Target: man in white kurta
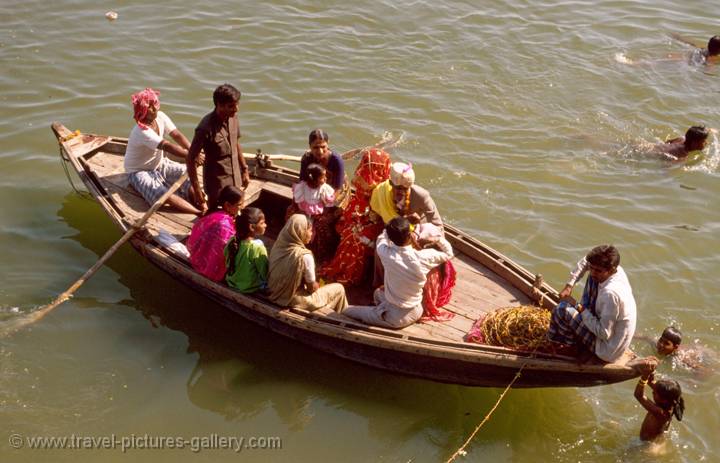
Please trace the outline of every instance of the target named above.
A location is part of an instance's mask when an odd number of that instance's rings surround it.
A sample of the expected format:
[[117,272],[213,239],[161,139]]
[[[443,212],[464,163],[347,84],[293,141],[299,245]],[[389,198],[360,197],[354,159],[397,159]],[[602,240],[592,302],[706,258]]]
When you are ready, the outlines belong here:
[[342,313],[371,325],[397,329],[409,326],[421,318],[423,311],[422,302],[423,290],[428,272],[435,267],[449,260],[454,256],[450,243],[442,236],[434,243],[434,247],[417,250],[413,245],[413,240],[409,221],[403,217],[396,217],[389,222],[385,230],[377,239],[376,250],[384,268],[384,286],[377,289],[374,294],[375,306],[350,306]]
[[636,305],[630,284],[626,274],[619,264],[619,254],[614,246],[604,245],[592,249],[577,265],[564,289],[560,293],[561,299],[569,296],[576,281],[580,279],[586,272],[590,272],[586,284],[581,304],[574,306],[564,300],[554,309],[547,337],[553,341],[568,345],[579,344],[584,345],[605,362],[613,362],[618,360],[629,346],[636,328]]

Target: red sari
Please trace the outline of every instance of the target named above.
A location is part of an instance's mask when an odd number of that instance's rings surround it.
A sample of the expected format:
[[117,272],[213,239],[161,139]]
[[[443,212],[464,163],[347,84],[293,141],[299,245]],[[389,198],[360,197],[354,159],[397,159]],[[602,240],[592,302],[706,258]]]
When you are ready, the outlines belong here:
[[455,314],[439,308],[449,303],[456,280],[456,271],[450,260],[430,270],[427,276],[427,281],[423,289],[423,314],[420,321],[447,321],[453,318]]
[[348,285],[356,285],[362,282],[367,267],[373,257],[373,250],[371,246],[382,231],[384,226],[381,219],[371,217],[369,202],[372,191],[376,185],[388,179],[390,170],[390,158],[387,152],[377,149],[371,149],[364,154],[355,172],[352,182],[355,189],[348,204],[336,226],[336,230],[340,237],[340,242],[334,257],[328,264],[321,267],[319,274],[325,279]]

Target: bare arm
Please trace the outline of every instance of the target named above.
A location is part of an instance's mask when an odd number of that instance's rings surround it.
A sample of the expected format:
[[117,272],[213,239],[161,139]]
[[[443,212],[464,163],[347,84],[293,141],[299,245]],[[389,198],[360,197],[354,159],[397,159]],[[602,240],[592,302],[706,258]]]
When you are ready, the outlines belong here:
[[238,159],[241,170],[241,179],[243,188],[245,188],[249,185],[250,179],[248,166],[245,160],[241,149],[238,143]]
[[171,138],[176,141],[176,143],[187,150],[189,150],[190,146],[190,142],[189,141],[180,130],[176,129],[171,132],[170,133]]
[[652,374],[646,378],[645,376],[641,377],[636,386],[634,393],[635,397],[642,406],[651,414],[660,419],[667,419],[668,417],[667,412],[645,396],[645,385],[649,383],[651,388],[654,382],[654,375]]
[[699,48],[703,48],[705,44],[700,44],[700,43],[692,39],[687,38],[679,34],[675,33],[670,33],[670,36],[674,39],[682,43],[683,43]]
[[566,299],[570,298],[573,289],[578,280],[586,273],[587,269],[587,262],[585,256],[578,261],[575,269],[571,272],[569,280],[559,294],[560,299]]
[[195,203],[202,208],[206,205],[206,201],[199,184],[197,168],[197,161],[201,151],[202,145],[202,135],[197,130],[195,136],[187,152],[186,161],[188,176],[195,195]]
[[164,140],[159,143],[158,148],[164,151],[174,155],[182,158],[186,158],[188,153],[187,149],[175,143],[165,140]]

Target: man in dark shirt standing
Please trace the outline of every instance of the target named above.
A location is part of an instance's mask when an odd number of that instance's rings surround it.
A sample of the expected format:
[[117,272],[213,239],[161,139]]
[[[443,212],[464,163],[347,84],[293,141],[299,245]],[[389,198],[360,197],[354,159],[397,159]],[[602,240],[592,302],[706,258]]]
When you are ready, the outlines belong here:
[[[248,168],[243,156],[239,140],[240,136],[239,123],[237,117],[238,106],[241,95],[240,91],[229,84],[223,84],[215,89],[213,94],[214,110],[203,118],[198,125],[187,156],[187,167],[190,180],[196,194],[196,204],[204,211],[216,209],[218,196],[223,187],[227,185],[233,185],[239,188],[248,186],[250,178]],[[202,149],[205,154],[205,158],[203,170],[203,188],[207,196],[207,201],[200,192],[196,164],[196,160]]]

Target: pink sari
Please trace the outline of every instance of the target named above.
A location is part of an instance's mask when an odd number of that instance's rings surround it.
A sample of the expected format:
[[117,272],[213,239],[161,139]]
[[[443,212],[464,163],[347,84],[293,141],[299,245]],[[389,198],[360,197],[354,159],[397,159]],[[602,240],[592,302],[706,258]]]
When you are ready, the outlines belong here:
[[218,282],[223,280],[226,272],[224,252],[224,248],[228,241],[235,233],[234,218],[222,210],[211,213],[197,220],[193,227],[187,243],[191,264],[196,271],[214,281]]

